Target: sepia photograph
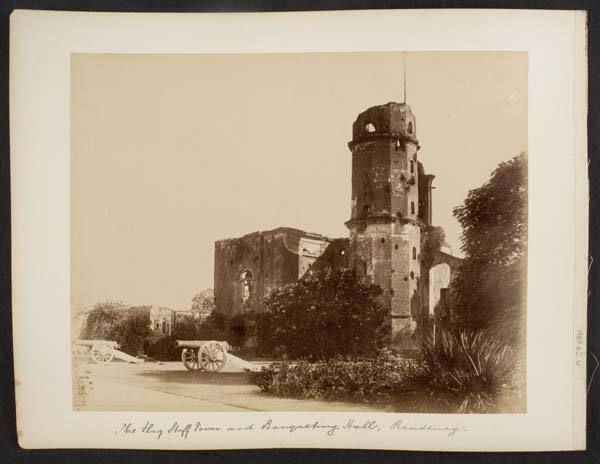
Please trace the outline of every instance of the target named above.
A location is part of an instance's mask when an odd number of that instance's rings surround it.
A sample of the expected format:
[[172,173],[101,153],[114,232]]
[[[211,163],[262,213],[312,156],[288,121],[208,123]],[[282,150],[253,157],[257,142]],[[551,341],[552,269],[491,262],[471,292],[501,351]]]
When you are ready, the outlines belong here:
[[10,18],[10,118],[12,318],[16,436],[21,449],[229,450],[293,449],[505,452],[579,450],[586,449],[586,414],[595,365],[590,363],[587,319],[588,275],[592,260],[588,252],[587,19],[585,11],[487,10],[448,9],[176,14],[16,11]]
[[528,199],[528,54],[522,51],[239,54],[72,54],[70,76],[70,261],[73,410],[86,411],[301,411],[451,413],[526,413],[526,326]]

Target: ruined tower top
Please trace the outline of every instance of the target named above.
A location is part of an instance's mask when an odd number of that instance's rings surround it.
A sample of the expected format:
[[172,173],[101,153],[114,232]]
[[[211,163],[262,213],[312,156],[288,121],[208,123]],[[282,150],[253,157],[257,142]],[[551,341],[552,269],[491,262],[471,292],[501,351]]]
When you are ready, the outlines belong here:
[[414,115],[410,107],[404,103],[399,103],[392,102],[382,105],[374,106],[359,114],[353,125],[353,138],[349,144],[350,150],[358,143],[389,139],[398,139],[411,142],[418,146],[416,135],[416,123]]
[[352,267],[382,289],[381,304],[389,310],[394,345],[402,350],[411,350],[419,344],[416,325],[420,317],[421,235],[422,219],[420,190],[424,184],[420,180],[415,116],[408,104],[391,102],[386,104],[371,107],[358,115],[353,125],[352,141],[348,144],[352,154],[352,180],[351,217],[346,223],[350,234],[349,261]]
[[352,228],[354,223],[367,221],[379,223],[383,222],[412,221],[416,223],[419,217],[419,205],[418,192],[419,184],[417,152],[419,147],[416,135],[416,119],[408,104],[391,102],[386,104],[371,107],[359,114],[353,125],[353,136],[348,145],[353,154],[352,169],[352,190],[351,219],[345,224]]

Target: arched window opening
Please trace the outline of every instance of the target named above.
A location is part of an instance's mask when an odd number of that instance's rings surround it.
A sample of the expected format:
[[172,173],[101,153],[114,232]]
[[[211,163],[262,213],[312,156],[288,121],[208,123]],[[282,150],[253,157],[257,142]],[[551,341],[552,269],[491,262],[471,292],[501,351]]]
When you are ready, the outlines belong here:
[[385,238],[381,238],[381,242],[382,244],[385,243]]
[[414,201],[411,201],[411,214],[415,214],[415,206]]
[[410,163],[410,172],[413,173],[414,173],[414,161],[411,160]]
[[240,287],[241,301],[244,303],[250,299],[252,291],[253,275],[250,270],[244,270],[240,275]]
[[414,273],[412,270],[410,273],[410,278],[413,279],[414,279]]
[[412,121],[409,121],[407,129],[407,132],[410,134],[414,133],[413,132],[413,126]]
[[372,133],[376,132],[376,128],[373,123],[370,123],[370,122],[365,125],[365,129],[368,133]]
[[416,260],[417,256],[417,252],[415,247],[413,247],[412,250],[412,258]]

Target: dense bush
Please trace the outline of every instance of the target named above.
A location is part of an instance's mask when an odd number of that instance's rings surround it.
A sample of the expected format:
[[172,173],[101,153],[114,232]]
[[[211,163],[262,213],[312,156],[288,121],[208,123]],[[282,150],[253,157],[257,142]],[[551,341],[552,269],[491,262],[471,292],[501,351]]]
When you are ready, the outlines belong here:
[[414,408],[420,411],[462,413],[509,412],[522,411],[524,406],[524,393],[521,388],[519,349],[488,338],[481,332],[463,332],[456,333],[443,332],[434,345],[430,342],[425,343],[422,352],[422,357],[416,369],[410,371],[398,393],[411,400]]
[[266,311],[257,318],[257,343],[259,351],[295,359],[305,358],[310,360],[325,359],[341,355],[372,356],[389,341],[389,328],[388,313],[379,303],[377,298],[381,291],[380,287],[372,285],[358,277],[354,270],[340,270],[324,269],[307,275],[299,281],[273,290],[265,299]]
[[162,337],[150,339],[144,346],[144,350],[145,354],[154,360],[163,361],[175,361],[181,359],[181,349],[178,349],[174,344],[175,339],[169,336],[162,336]]
[[344,400],[358,402],[374,403],[390,401],[393,397],[396,390],[413,368],[410,362],[397,359],[388,351],[382,351],[376,358],[360,360],[356,359],[339,357],[313,362],[301,361],[297,363],[279,362],[264,368],[254,376],[254,383],[264,392],[278,396],[308,399],[333,400]]
[[252,311],[227,317],[221,313],[214,311],[198,327],[197,339],[206,340],[217,340],[226,341],[233,347],[240,349],[244,347],[250,338],[254,336],[256,331],[254,321],[255,313]]
[[255,349],[247,347],[248,339],[253,338],[256,331],[254,319],[256,314],[249,312],[228,318],[219,313],[214,312],[203,322],[191,316],[187,316],[175,323],[172,331],[171,336],[163,336],[149,337],[144,346],[145,354],[156,360],[167,361],[180,360],[181,350],[175,346],[175,340],[212,340],[227,341],[232,347],[236,354],[244,356],[255,354]]
[[192,316],[187,315],[180,319],[176,320],[173,326],[172,330],[171,335],[174,340],[189,340],[198,339],[200,328],[200,324],[198,320]]
[[243,348],[247,343],[251,342],[251,339],[256,336],[256,321],[255,323],[256,313],[253,311],[247,312],[235,315],[229,319],[227,330],[227,341],[233,346]]
[[229,323],[228,318],[221,313],[214,310],[199,326],[198,335],[198,339],[207,340],[225,340],[227,335],[227,330]]
[[459,413],[522,412],[524,408],[524,393],[518,388],[520,372],[518,350],[485,337],[483,333],[471,333],[463,332],[458,334],[443,333],[436,345],[426,344],[418,361],[401,360],[386,351],[373,359],[362,359],[335,358],[315,362],[275,363],[255,374],[254,383],[264,392],[278,396],[307,399],[336,400],[371,403],[384,403],[398,411]]
[[185,316],[174,324],[170,337],[161,333],[157,336],[149,338],[144,348],[146,355],[153,359],[161,361],[172,361],[179,360],[181,356],[181,349],[175,346],[176,340],[225,340],[225,329],[228,321],[221,314],[215,313],[202,322],[192,316]]
[[123,316],[118,327],[117,334],[117,342],[119,343],[121,350],[131,355],[135,356],[144,354],[144,344],[153,331],[150,328],[150,319],[148,311],[141,311],[134,307],[128,309],[123,312]]

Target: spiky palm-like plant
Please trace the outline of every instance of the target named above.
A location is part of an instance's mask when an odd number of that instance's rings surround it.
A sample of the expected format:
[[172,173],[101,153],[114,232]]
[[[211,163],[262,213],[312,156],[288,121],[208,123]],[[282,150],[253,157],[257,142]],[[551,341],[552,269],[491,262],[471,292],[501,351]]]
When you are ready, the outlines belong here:
[[463,331],[457,333],[443,332],[435,342],[431,340],[425,343],[422,353],[422,359],[418,366],[406,379],[402,389],[404,393],[409,393],[414,400],[415,406],[420,411],[466,413],[503,412],[517,411],[521,408],[520,387],[518,380],[519,348],[503,344],[486,337],[483,332],[469,332]]

